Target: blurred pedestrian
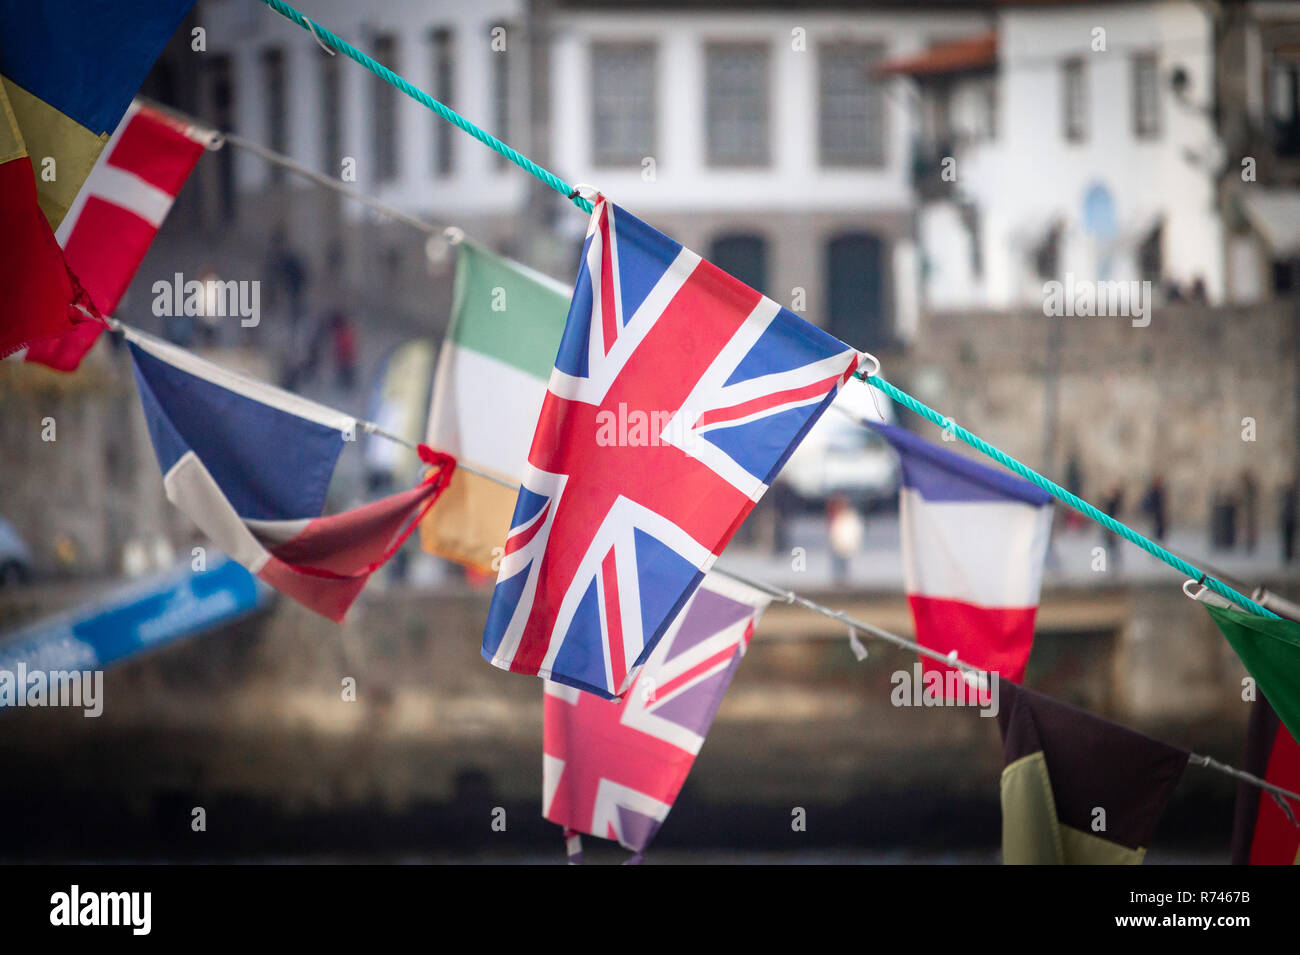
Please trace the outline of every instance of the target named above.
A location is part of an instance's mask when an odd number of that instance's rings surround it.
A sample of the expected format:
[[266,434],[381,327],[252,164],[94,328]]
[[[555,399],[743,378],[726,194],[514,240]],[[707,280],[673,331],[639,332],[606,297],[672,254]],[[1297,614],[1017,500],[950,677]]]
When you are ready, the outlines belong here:
[[353,325],[343,312],[337,310],[331,317],[329,326],[333,349],[337,386],[346,391],[352,391],[356,385],[357,363],[357,338]]
[[[1121,520],[1120,516],[1124,505],[1124,491],[1121,485],[1113,485],[1102,503],[1102,510],[1117,521]],[[1111,566],[1118,567],[1121,552],[1116,546],[1117,540],[1116,535],[1108,528],[1103,528],[1103,544],[1109,557]]]
[[[1077,450],[1072,450],[1067,462],[1065,477],[1065,486],[1069,492],[1080,498],[1084,498],[1084,485],[1081,462]],[[1071,530],[1077,530],[1085,524],[1086,520],[1083,515],[1071,508],[1063,508],[1065,527]]]
[[832,576],[835,583],[843,583],[847,581],[851,560],[861,550],[864,534],[864,523],[857,511],[845,498],[838,496],[830,499],[827,506],[829,541],[832,565]]
[[1247,553],[1254,553],[1257,544],[1258,532],[1258,485],[1250,469],[1243,469],[1240,480],[1240,493],[1241,523],[1244,547]]
[[1149,517],[1152,523],[1154,536],[1157,541],[1163,541],[1167,531],[1167,520],[1166,493],[1162,476],[1156,475],[1152,480],[1145,493],[1140,506],[1143,513]]
[[286,232],[283,227],[275,229],[271,241],[271,251],[268,263],[274,289],[283,289],[287,299],[291,331],[295,330],[303,313],[305,289],[308,277],[307,268],[301,257],[290,248]]
[[789,556],[791,548],[790,524],[797,512],[797,502],[795,493],[787,482],[778,480],[772,485],[769,495],[772,499],[772,507],[774,515],[774,523],[772,541],[774,554],[778,556]]

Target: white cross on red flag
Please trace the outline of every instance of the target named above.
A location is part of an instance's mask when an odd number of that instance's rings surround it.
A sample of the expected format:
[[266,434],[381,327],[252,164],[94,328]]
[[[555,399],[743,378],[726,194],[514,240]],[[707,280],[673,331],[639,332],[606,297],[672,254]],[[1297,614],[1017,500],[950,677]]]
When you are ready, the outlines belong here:
[[[215,134],[184,123],[140,102],[132,102],[55,234],[69,268],[101,314],[112,315],[147,252],[182,186]],[[40,341],[27,348],[26,360],[41,363],[62,371],[74,371],[105,328],[101,322],[88,320],[59,338]]]

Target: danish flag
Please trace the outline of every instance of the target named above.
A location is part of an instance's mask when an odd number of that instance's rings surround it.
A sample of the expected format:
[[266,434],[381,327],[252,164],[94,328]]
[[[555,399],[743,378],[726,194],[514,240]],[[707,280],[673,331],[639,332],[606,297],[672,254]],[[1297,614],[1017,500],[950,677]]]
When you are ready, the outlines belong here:
[[544,716],[543,815],[570,830],[612,839],[637,852],[643,851],[663,822],[684,783],[769,598],[758,591],[713,573],[707,577],[653,652],[623,700],[616,706],[570,687],[548,682]]
[[[182,187],[214,134],[183,123],[137,101],[131,104],[77,195],[55,235],[70,268],[101,314],[112,315]],[[28,348],[25,358],[64,371],[75,370],[105,327],[100,321],[85,321],[61,337],[39,341]]]
[[536,675],[611,699],[623,696],[641,665],[780,468],[859,364],[859,354],[601,197],[593,211],[572,303],[526,465],[485,629],[482,655],[499,668]]

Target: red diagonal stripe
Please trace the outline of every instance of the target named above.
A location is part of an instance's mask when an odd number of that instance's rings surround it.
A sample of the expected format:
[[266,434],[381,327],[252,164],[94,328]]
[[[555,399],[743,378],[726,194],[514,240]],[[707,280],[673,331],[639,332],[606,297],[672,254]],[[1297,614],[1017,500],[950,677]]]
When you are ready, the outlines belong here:
[[525,530],[509,538],[506,544],[504,554],[509,555],[523,548],[534,538],[546,521],[550,506],[549,501],[533,524]]
[[605,613],[611,665],[612,686],[616,692],[620,690],[626,675],[626,668],[618,590],[617,572],[614,549],[611,547],[602,562],[602,573],[605,601]]
[[729,661],[736,652],[736,646],[732,645],[718,652],[654,690],[657,703],[660,698],[666,699],[673,691],[723,662]]
[[611,226],[609,206],[606,202],[603,212],[600,229],[602,243],[601,284],[602,320],[604,339],[604,352],[608,354],[617,338],[618,325],[615,305]]
[[693,427],[697,428],[721,422],[743,418],[762,410],[787,403],[825,395],[838,383],[840,375],[836,375],[808,385],[753,399],[730,407],[712,410],[701,415]]

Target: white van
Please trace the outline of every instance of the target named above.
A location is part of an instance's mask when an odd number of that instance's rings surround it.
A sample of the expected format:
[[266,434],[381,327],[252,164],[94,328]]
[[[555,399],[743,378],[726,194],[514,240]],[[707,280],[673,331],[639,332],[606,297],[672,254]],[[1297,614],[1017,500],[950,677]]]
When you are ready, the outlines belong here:
[[892,506],[896,499],[899,479],[897,457],[882,437],[861,423],[866,420],[894,424],[895,416],[892,400],[855,377],[842,388],[834,403],[822,416],[788,460],[776,479],[786,493],[778,497],[793,497],[798,509],[822,509],[829,498],[839,496],[868,512],[883,506]]

